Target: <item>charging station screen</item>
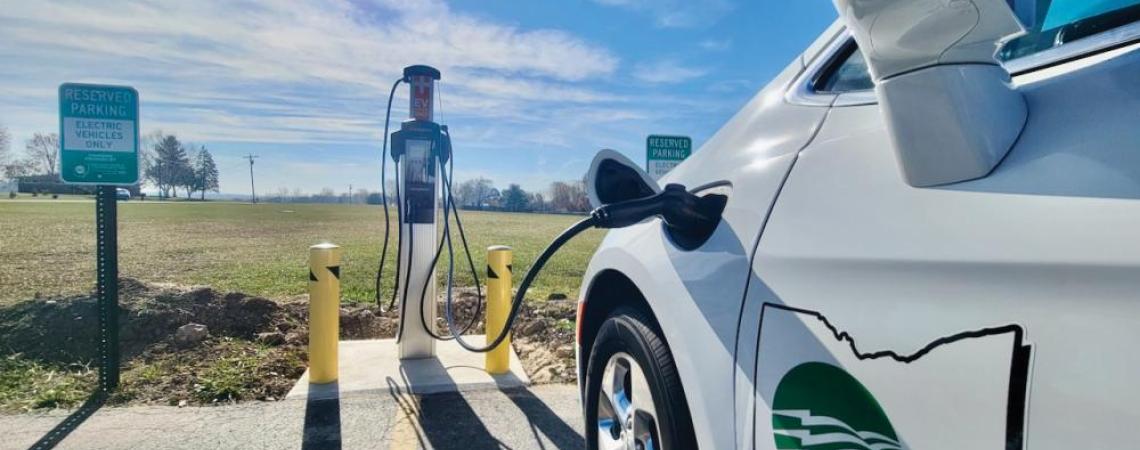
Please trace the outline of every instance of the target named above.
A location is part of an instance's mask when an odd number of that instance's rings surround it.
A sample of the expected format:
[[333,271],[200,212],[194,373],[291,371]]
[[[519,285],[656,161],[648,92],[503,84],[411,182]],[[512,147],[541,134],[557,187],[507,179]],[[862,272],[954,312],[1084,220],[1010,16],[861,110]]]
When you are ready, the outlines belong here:
[[405,158],[406,168],[405,175],[409,184],[434,184],[433,171],[431,169],[432,162],[430,157],[432,145],[431,141],[419,140],[409,140],[406,144],[406,150]]

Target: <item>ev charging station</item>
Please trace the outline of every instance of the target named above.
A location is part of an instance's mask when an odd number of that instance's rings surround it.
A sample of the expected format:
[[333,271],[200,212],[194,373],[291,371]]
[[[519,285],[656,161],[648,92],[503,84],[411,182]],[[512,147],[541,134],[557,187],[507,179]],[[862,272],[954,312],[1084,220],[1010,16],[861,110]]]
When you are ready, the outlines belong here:
[[[440,72],[432,67],[418,65],[405,68],[404,77],[410,88],[409,102],[410,118],[401,124],[401,129],[392,134],[391,156],[397,162],[398,210],[400,233],[399,247],[397,255],[397,267],[399,308],[401,317],[397,340],[399,359],[431,358],[436,356],[435,340],[419,324],[436,324],[436,282],[433,253],[437,246],[437,218],[440,178],[436,168],[449,157],[440,126],[434,122],[434,104],[435,84],[440,78]],[[431,300],[415,302],[421,298]]]
[[[451,136],[447,126],[435,123],[436,88],[442,74],[430,66],[417,65],[404,68],[403,76],[392,85],[386,112],[381,177],[382,195],[387,205],[386,166],[389,156],[394,164],[397,229],[395,286],[387,308],[398,308],[399,322],[396,339],[340,342],[333,349],[342,356],[310,355],[310,362],[320,361],[329,366],[318,372],[312,365],[286,398],[312,398],[352,391],[388,391],[392,380],[403,380],[409,392],[424,393],[525,386],[530,382],[510,347],[510,333],[528,289],[547,262],[571,238],[591,228],[622,228],[657,216],[679,243],[702,241],[714,231],[727,198],[722,195],[697,196],[678,184],[660,188],[642,169],[617,152],[604,150],[595,157],[588,176],[587,189],[596,210],[561,233],[533,262],[512,295],[510,247],[498,246],[488,248],[486,337],[465,335],[483,317],[483,292],[451,190],[454,167]],[[456,324],[452,295],[456,257],[451,215],[479,297],[474,313],[462,327]],[[409,118],[400,124],[400,129],[388,135],[393,98],[401,82],[409,85]],[[438,334],[436,266],[447,250],[445,316],[448,332]],[[385,207],[385,233],[379,267],[376,276],[376,300],[382,304],[381,284],[389,241],[390,213]],[[318,331],[314,326],[310,335],[321,334],[336,343],[338,333],[335,319]],[[320,291],[320,284],[339,277],[315,277],[310,275],[310,293]],[[326,301],[328,316],[335,317],[336,301]],[[339,373],[328,380],[314,373]],[[467,339],[484,339],[483,345],[470,344]],[[437,224],[443,210],[442,234]]]

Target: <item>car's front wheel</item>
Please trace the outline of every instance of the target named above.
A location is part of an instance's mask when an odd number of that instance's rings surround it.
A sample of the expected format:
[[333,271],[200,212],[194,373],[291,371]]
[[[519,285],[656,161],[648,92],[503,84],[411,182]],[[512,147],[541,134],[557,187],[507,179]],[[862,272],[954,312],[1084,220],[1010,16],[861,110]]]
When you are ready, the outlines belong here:
[[586,435],[588,448],[602,450],[680,450],[697,448],[685,397],[670,350],[654,326],[638,310],[624,309],[613,313],[604,323],[599,330],[589,357],[586,380]]

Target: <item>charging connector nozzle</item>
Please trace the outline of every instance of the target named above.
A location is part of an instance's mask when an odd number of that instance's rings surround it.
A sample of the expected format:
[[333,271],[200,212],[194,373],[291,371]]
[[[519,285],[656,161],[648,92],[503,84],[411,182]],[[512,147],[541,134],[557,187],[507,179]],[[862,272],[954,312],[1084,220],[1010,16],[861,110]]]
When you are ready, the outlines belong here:
[[592,215],[596,227],[609,229],[626,227],[640,222],[654,216],[661,217],[667,227],[675,233],[690,236],[707,236],[717,227],[727,200],[726,196],[718,194],[699,196],[688,191],[683,185],[669,184],[659,193],[648,197],[605,205],[595,209]]

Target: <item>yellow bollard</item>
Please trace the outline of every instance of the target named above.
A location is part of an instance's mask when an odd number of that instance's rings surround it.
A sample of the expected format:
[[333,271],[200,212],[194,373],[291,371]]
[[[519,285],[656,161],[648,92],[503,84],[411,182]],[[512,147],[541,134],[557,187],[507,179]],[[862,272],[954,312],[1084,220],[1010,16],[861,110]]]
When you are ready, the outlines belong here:
[[[505,328],[511,305],[512,283],[512,248],[505,246],[493,246],[488,248],[487,261],[488,265],[487,282],[486,329],[486,339],[488,344]],[[485,370],[491,374],[502,374],[510,372],[510,334],[494,349],[486,353],[485,360]]]
[[309,349],[310,383],[323,384],[337,381],[338,375],[339,308],[340,298],[340,274],[341,248],[336,245],[328,243],[310,246],[309,261],[310,328],[309,333]]

